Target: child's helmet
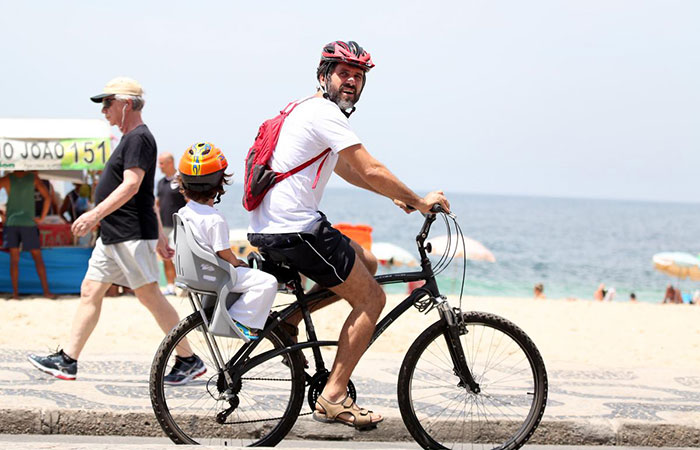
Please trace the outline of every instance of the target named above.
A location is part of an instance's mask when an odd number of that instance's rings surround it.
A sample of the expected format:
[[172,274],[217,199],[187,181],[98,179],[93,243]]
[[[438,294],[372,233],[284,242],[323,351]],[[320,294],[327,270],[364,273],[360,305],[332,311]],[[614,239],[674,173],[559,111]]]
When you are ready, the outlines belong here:
[[199,142],[189,147],[185,152],[180,161],[178,168],[185,188],[197,192],[204,192],[210,190],[219,186],[224,175],[224,171],[228,166],[227,161],[222,151],[213,144],[209,142]]

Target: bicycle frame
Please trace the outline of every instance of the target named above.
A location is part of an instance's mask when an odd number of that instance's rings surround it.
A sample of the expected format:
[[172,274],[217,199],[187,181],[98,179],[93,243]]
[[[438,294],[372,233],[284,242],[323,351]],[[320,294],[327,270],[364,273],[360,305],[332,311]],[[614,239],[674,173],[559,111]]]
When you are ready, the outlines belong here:
[[[425,243],[431,226],[436,218],[435,214],[427,214],[420,232],[416,237],[416,241],[421,260],[421,271],[379,275],[374,277],[378,284],[383,285],[416,281],[425,281],[424,285],[415,289],[378,322],[367,348],[399,317],[423,298],[430,297],[430,303],[425,305],[426,312],[436,307],[442,320],[446,325],[445,336],[455,369],[463,384],[469,386],[474,393],[479,392],[479,386],[473,379],[460,344],[459,335],[467,331],[461,328],[461,312],[457,308],[451,309],[445,297],[440,294]],[[339,341],[318,341],[311,317],[311,312],[314,306],[336,294],[326,288],[309,294],[304,293],[298,272],[292,283],[297,301],[272,316],[263,330],[259,333],[262,338],[296,312],[301,309],[309,340],[281,348],[267,351],[250,359],[248,357],[262,340],[254,341],[250,346],[244,346],[227,362],[222,361],[225,374],[235,379],[241,376],[248,368],[281,355],[308,348],[312,348],[317,372],[326,370],[319,347],[337,346]],[[214,347],[216,342],[211,340]]]

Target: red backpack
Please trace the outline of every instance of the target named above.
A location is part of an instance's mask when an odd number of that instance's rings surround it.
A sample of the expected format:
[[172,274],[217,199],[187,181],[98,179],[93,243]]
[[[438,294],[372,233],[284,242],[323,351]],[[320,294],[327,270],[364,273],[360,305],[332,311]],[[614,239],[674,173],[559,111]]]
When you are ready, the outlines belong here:
[[277,183],[309,166],[318,160],[323,158],[317,172],[312,188],[316,187],[325,160],[331,149],[328,148],[310,160],[286,172],[275,172],[269,167],[269,162],[277,145],[282,126],[287,116],[300,104],[312,97],[301,101],[289,103],[277,116],[264,122],[260,127],[254,143],[246,156],[244,174],[244,188],[243,205],[248,212],[254,210],[262,201],[267,192]]

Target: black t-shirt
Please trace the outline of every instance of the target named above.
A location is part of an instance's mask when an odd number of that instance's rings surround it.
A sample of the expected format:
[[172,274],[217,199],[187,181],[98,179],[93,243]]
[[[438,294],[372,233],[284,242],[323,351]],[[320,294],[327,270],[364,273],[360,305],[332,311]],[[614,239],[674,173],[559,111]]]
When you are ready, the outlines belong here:
[[123,174],[126,169],[139,168],[146,172],[137,193],[118,209],[101,220],[101,236],[103,244],[114,244],[125,241],[137,239],[158,239],[158,226],[154,208],[155,199],[153,193],[157,153],[156,141],[146,125],[140,125],[122,137],[119,144],[111,155],[105,166],[96,189],[95,197],[96,205],[101,202],[123,182]]
[[164,227],[173,227],[172,214],[177,212],[178,210],[186,205],[186,200],[179,190],[179,186],[174,178],[163,177],[158,181],[157,188],[157,195],[159,203],[159,208],[161,220]]

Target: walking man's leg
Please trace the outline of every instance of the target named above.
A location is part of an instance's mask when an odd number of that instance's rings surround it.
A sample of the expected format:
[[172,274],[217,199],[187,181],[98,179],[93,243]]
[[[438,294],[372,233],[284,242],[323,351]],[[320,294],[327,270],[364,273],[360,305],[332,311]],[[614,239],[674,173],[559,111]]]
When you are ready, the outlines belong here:
[[55,353],[47,356],[41,356],[33,354],[28,355],[29,362],[40,370],[63,380],[75,380],[77,373],[77,360],[99,319],[104,294],[111,283],[104,283],[84,278],[81,288],[81,297],[73,321],[68,345]]
[[99,319],[104,296],[111,283],[104,283],[94,280],[84,279],[81,286],[81,294],[79,303],[72,323],[71,332],[68,345],[64,348],[64,352],[73,359],[77,360]]
[[[151,313],[162,330],[167,334],[178,324],[180,320],[176,311],[161,292],[156,282],[152,282],[135,289],[134,293],[140,301]],[[193,353],[186,339],[183,339],[176,349],[176,353],[180,356],[185,357],[191,357]]]

